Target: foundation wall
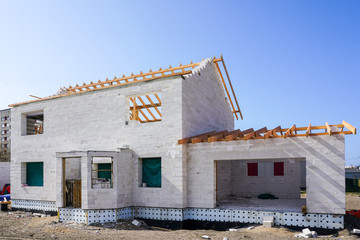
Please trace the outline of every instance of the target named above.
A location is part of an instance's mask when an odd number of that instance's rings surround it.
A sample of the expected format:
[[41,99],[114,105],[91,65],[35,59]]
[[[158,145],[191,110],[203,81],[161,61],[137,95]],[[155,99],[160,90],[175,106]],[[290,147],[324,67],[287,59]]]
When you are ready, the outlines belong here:
[[240,141],[188,144],[188,207],[214,208],[216,205],[216,171],[214,161],[228,160],[279,159],[299,158],[306,159],[307,209],[308,213],[322,213],[345,214],[345,172],[344,135],[333,135],[331,136],[297,137],[293,137],[285,139],[275,139]]

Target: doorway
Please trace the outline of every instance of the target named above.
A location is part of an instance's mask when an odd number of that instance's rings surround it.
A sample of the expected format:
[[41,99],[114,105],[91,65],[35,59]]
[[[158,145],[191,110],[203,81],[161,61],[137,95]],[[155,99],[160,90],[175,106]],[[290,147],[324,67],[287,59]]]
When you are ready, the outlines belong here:
[[64,184],[63,182],[64,190],[64,206],[67,207],[77,208],[81,208],[81,158],[65,158],[64,160],[63,158],[64,170]]

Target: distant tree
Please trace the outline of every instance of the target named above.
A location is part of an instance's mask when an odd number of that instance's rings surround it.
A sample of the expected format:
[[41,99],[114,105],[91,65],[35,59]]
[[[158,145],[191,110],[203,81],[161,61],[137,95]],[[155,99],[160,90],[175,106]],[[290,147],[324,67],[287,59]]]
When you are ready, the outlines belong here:
[[9,162],[10,160],[10,152],[8,150],[0,149],[0,162]]

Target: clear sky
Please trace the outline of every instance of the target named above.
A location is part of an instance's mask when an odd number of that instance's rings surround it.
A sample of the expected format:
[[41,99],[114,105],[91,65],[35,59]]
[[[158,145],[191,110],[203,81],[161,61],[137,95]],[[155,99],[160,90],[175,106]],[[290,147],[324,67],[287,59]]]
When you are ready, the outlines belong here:
[[[28,94],[44,97],[55,93],[60,87],[90,82],[143,71],[188,63],[223,54],[245,119],[236,123],[236,127],[240,129],[283,126],[282,127],[314,125],[337,124],[345,120],[356,127],[360,128],[360,0],[275,1],[210,1],[88,1],[8,1],[0,0],[0,109],[6,108],[9,104],[31,99]],[[360,134],[346,136],[346,164],[360,164]]]

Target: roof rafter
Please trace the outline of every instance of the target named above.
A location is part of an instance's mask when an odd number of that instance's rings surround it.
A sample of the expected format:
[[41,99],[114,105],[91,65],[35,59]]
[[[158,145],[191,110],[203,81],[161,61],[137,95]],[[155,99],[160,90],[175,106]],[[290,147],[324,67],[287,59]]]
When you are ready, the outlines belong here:
[[[279,126],[271,130],[267,130],[265,127],[255,131],[251,128],[244,131],[242,131],[239,129],[232,131],[225,131],[215,132],[215,131],[193,137],[189,137],[179,140],[177,144],[195,143],[209,141],[207,142],[223,141],[230,142],[228,141],[246,140],[261,139],[278,138],[305,137],[329,135],[329,128],[331,131],[331,135],[342,134],[356,134],[356,128],[343,120],[343,124],[338,124],[330,125],[327,123],[323,126],[313,126],[310,124],[306,127],[298,127],[294,124],[292,127],[283,129]],[[327,132],[322,132],[312,133],[311,130],[319,130],[321,129]],[[348,131],[343,131],[344,126],[350,130]],[[301,131],[306,133],[297,133]]]

